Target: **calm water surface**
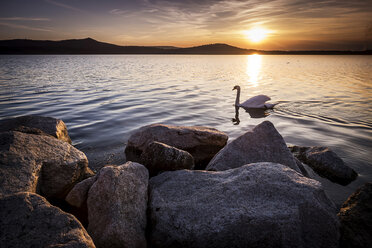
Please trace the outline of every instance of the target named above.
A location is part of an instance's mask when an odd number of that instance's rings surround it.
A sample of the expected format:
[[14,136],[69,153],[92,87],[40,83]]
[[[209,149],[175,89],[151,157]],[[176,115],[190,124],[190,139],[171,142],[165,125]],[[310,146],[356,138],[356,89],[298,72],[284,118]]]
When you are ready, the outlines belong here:
[[[325,179],[320,179],[329,196],[339,205],[358,187],[368,181],[372,181],[372,117],[371,113],[372,101],[372,56],[266,56],[252,55],[248,56],[150,55],[95,55],[79,56],[61,55],[38,56],[0,56],[0,119],[31,114],[50,116],[63,119],[67,126],[74,145],[87,154],[94,168],[94,161],[102,159],[104,163],[114,163],[117,156],[123,152],[126,141],[132,132],[141,126],[153,123],[162,123],[180,125],[202,125],[216,128],[227,133],[231,141],[255,125],[265,120],[272,121],[287,143],[308,146],[318,145],[329,146],[343,158],[345,162],[359,173],[359,178],[346,187],[334,184]],[[265,94],[271,97],[273,102],[280,102],[276,109],[265,113],[266,118],[251,118],[262,116],[262,113],[248,113],[240,108],[239,115],[239,126],[231,119],[236,117],[234,105],[236,91],[232,91],[233,86],[239,84],[242,88],[241,101],[258,94]]]

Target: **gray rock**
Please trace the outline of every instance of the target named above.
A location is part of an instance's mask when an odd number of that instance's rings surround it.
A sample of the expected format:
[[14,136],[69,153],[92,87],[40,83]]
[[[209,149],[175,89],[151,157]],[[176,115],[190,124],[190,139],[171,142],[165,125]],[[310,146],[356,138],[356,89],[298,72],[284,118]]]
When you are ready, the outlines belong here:
[[19,192],[36,192],[48,198],[53,198],[64,199],[67,194],[75,184],[91,173],[86,156],[81,152],[66,142],[50,137],[12,131],[0,133],[0,194],[7,194]]
[[0,121],[0,132],[9,131],[18,131],[27,133],[43,135],[46,134],[50,135],[56,138],[67,142],[71,144],[71,140],[68,134],[67,128],[65,124],[62,120],[49,117],[38,116],[32,115],[27,116],[23,116],[15,118],[7,119]]
[[271,122],[267,121],[263,122],[225,146],[221,151],[217,153],[215,157],[211,160],[206,169],[214,171],[220,171],[239,167],[246,164],[260,162],[271,162],[283,164],[299,172],[301,172],[297,165],[295,159],[287,147],[285,142],[282,137]]
[[153,141],[157,141],[177,148],[189,152],[194,158],[195,166],[199,169],[204,168],[213,157],[221,148],[225,146],[228,138],[226,134],[215,129],[211,128],[197,126],[191,127],[177,126],[157,124],[144,126],[130,136],[125,151],[127,161],[131,161],[140,162],[140,157],[145,148]]
[[46,201],[46,199],[36,194],[23,192],[0,198],[0,247],[67,247],[71,248],[90,247],[96,247],[84,228],[76,218],[72,215],[64,212],[58,208],[53,206]]
[[72,206],[79,208],[83,206],[86,202],[88,197],[88,193],[91,186],[93,185],[97,178],[96,176],[92,176],[76,184],[72,189],[67,195],[65,199],[66,202]]
[[89,190],[87,203],[88,209],[88,232],[93,239],[97,247],[146,247],[145,229],[147,220],[146,220],[148,180],[148,171],[143,165],[131,162],[118,166],[107,166],[102,168],[97,176],[96,180]]
[[347,201],[343,204],[340,211],[338,215],[340,219],[341,225],[341,231],[340,248],[361,248],[370,247],[372,243],[372,183],[366,183],[350,196]]
[[339,225],[334,204],[327,198],[319,182],[305,177],[284,165],[272,163],[256,163],[229,170],[216,172],[210,171],[196,171],[184,170],[164,172],[150,179],[149,198],[150,241],[153,247],[310,247],[338,247],[339,231]]
[[194,169],[194,160],[191,154],[185,151],[167,145],[159,142],[154,141],[149,144],[145,149],[140,158],[141,164],[145,165],[149,172],[151,176],[155,175],[162,171],[178,170],[183,169]]
[[346,185],[353,181],[357,178],[358,174],[351,168],[347,166],[339,156],[329,148],[325,147],[319,147],[315,146],[313,147],[309,147],[291,146],[290,148],[293,153],[298,159],[312,168],[319,176],[324,177],[331,181],[342,185]]

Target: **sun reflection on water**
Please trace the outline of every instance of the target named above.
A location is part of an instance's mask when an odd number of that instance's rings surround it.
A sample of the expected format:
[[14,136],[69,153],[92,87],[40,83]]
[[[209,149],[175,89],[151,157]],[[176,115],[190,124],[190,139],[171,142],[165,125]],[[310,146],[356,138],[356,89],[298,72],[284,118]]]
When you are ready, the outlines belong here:
[[254,55],[248,55],[247,58],[247,65],[246,72],[249,78],[248,83],[251,87],[257,87],[259,83],[259,81],[258,80],[261,67],[261,64],[262,56],[257,54],[252,54]]

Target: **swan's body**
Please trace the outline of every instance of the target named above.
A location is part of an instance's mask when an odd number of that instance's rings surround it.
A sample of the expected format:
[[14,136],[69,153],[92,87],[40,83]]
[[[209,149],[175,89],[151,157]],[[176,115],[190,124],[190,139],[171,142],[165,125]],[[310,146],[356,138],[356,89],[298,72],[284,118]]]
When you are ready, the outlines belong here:
[[234,90],[236,89],[237,90],[237,94],[235,104],[235,106],[237,106],[250,109],[271,109],[277,104],[265,103],[270,100],[271,100],[271,98],[265,95],[258,95],[251,98],[247,100],[242,103],[240,103],[240,90],[241,92],[240,86],[236,86],[232,89]]

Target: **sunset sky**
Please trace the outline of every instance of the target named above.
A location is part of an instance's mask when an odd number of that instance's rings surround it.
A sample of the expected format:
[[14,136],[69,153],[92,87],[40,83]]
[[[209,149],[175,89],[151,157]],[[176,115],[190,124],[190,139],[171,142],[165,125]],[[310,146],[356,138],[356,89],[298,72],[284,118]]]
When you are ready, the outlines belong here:
[[[270,50],[319,50],[324,49],[347,50],[357,50],[372,49],[372,0],[276,0],[178,0],[174,1],[152,0],[125,1],[115,0],[1,0],[0,5],[0,40],[20,38],[50,40],[55,40],[92,37],[97,40],[121,45],[172,46],[184,47],[214,43],[225,43],[239,47]],[[261,35],[261,39],[254,39],[249,31],[256,30],[255,36]]]

